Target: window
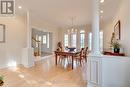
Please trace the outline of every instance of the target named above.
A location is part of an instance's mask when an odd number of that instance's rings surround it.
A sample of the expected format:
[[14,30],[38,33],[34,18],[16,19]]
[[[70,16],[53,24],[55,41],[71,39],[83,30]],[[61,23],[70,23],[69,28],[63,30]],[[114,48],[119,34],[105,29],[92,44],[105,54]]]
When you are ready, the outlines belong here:
[[39,37],[40,36],[36,35],[36,40],[39,40]]
[[65,34],[64,37],[64,45],[65,47],[68,46],[69,42],[69,38],[68,34]]
[[[100,51],[103,51],[103,33],[104,32],[100,31]],[[92,33],[89,33],[89,50],[92,50]]]
[[100,34],[100,50],[102,53],[103,49],[103,31],[101,31]]
[[89,41],[88,46],[89,44],[89,50],[92,50],[92,33],[89,33]]
[[76,34],[71,34],[71,45],[72,47],[76,47],[77,37],[76,39]]
[[42,37],[38,35],[36,35],[36,40],[35,44],[37,48],[38,46],[38,42],[36,41],[41,41],[42,39]]
[[80,32],[80,47],[83,48],[85,47],[85,32],[86,31],[82,30]]
[[47,37],[47,48],[49,48],[50,44],[49,39],[50,41],[49,37],[50,37],[48,32]]
[[42,39],[41,35],[40,37],[39,35],[38,40],[41,41]]
[[46,44],[47,43],[46,38],[47,38],[46,35],[43,35],[43,44]]

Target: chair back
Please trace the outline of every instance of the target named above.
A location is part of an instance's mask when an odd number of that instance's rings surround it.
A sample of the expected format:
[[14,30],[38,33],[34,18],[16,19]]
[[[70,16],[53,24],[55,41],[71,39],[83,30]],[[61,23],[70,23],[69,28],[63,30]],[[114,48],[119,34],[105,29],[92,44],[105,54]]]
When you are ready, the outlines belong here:
[[84,54],[84,58],[86,58],[88,53],[88,47],[86,47],[85,50]]
[[84,48],[81,48],[80,54],[80,58],[82,58],[84,54]]

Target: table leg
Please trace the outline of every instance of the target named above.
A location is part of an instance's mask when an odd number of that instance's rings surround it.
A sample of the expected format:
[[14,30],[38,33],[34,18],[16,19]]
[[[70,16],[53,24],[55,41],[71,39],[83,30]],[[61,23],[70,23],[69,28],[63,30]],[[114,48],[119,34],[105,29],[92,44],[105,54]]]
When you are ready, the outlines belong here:
[[72,70],[73,68],[73,64],[74,66],[73,61],[74,55],[73,57],[72,55]]
[[55,54],[55,63],[57,66],[57,54]]

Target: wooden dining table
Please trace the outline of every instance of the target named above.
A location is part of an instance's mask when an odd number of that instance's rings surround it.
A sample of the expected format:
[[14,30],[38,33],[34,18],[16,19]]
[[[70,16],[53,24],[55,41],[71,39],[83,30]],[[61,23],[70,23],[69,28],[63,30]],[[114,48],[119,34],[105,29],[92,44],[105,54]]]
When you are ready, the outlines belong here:
[[55,63],[57,66],[58,56],[68,56],[73,59],[72,60],[71,66],[72,64],[72,70],[74,67],[74,56],[78,53],[80,52],[78,51],[71,51],[73,52],[69,51],[55,51]]

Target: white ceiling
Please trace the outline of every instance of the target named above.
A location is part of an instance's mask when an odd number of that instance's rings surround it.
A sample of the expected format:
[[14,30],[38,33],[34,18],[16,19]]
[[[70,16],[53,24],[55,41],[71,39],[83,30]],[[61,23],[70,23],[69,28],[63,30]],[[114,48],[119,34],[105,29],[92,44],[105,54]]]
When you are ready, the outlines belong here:
[[[16,2],[17,6],[20,5],[24,8],[22,9],[31,9],[29,10],[33,13],[31,15],[38,18],[55,25],[59,27],[65,27],[71,25],[71,18],[74,17],[74,24],[77,25],[83,25],[90,24],[91,20],[91,0],[17,0]],[[104,0],[106,1],[102,4],[100,4],[100,8],[104,10],[103,16],[102,20],[107,20],[111,19],[116,12],[118,8],[120,0]]]

